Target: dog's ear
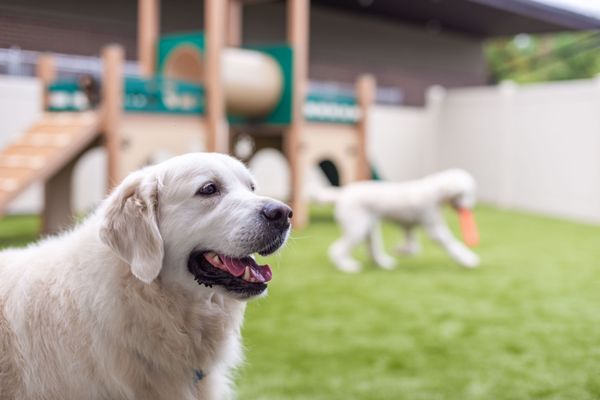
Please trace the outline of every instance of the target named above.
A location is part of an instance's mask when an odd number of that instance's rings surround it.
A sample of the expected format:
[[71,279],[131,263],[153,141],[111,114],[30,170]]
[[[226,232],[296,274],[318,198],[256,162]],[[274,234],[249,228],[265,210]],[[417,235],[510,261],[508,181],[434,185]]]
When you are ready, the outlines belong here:
[[144,171],[139,171],[127,177],[114,191],[108,198],[103,211],[100,238],[107,245],[122,259],[129,264],[132,274],[145,283],[150,283],[158,276],[162,267],[164,252],[163,243],[158,226],[157,212],[158,202],[158,179],[149,177]]

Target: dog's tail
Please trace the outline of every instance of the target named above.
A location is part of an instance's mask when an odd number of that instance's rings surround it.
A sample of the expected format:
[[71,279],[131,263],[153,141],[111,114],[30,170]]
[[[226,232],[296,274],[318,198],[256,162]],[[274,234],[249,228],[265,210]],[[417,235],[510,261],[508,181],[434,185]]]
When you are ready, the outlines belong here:
[[319,204],[332,204],[336,202],[339,197],[340,191],[341,193],[341,188],[332,186],[327,187],[323,187],[318,189],[317,191],[313,192],[311,197],[313,201]]

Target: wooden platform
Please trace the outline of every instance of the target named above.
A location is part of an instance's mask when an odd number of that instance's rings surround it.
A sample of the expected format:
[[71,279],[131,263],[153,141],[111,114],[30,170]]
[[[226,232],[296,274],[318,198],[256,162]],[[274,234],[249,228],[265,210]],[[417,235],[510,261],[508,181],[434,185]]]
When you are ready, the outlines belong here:
[[63,168],[72,158],[77,156],[91,144],[99,135],[99,119],[96,112],[81,112],[79,113],[47,113],[20,137],[8,146],[0,151],[0,215],[4,214],[7,206],[12,200],[34,183],[43,182],[50,178]]

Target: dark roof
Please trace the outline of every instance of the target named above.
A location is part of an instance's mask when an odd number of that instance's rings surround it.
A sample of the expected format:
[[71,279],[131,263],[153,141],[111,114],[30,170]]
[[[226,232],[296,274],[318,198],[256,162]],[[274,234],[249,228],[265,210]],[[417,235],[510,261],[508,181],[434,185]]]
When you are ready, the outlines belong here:
[[433,30],[447,30],[480,37],[487,37],[513,35],[519,33],[540,33],[573,30],[591,30],[600,28],[600,19],[552,6],[528,0],[313,0],[314,4],[346,10],[364,15],[369,15],[428,27]]

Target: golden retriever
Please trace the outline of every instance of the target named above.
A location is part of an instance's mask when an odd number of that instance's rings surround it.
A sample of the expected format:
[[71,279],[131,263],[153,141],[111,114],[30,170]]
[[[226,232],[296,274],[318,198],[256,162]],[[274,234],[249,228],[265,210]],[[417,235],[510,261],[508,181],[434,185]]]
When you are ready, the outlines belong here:
[[247,300],[264,294],[272,274],[268,265],[258,265],[252,254],[268,255],[281,247],[289,237],[291,210],[286,204],[254,194],[254,179],[240,162],[226,155],[210,153],[195,153],[173,158],[161,164],[144,168],[129,175],[101,205],[97,211],[73,230],[22,249],[11,249],[0,252],[0,400],[128,399],[145,400],[223,399],[232,397],[231,370],[242,361],[240,330]]

